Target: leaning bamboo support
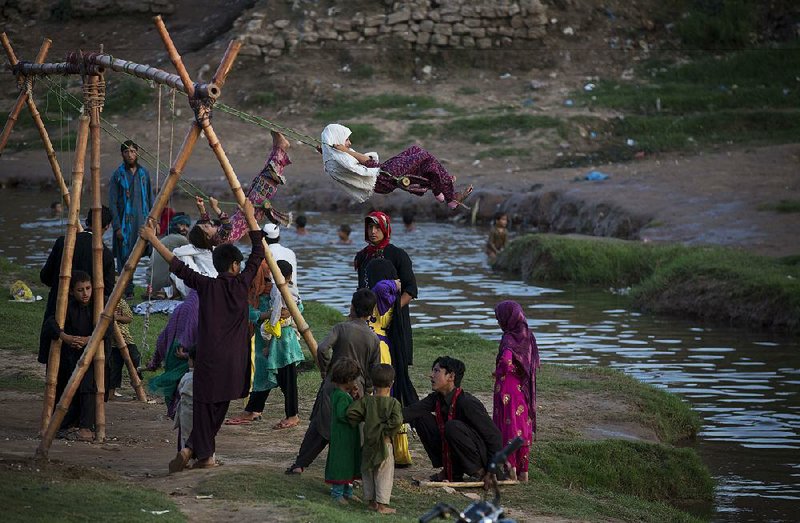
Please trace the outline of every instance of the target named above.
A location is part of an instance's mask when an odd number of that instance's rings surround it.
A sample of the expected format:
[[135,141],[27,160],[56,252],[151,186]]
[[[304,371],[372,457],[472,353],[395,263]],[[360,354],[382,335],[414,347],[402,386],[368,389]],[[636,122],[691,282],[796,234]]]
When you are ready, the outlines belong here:
[[114,330],[113,334],[116,345],[122,356],[128,370],[132,387],[134,388],[138,401],[147,402],[147,398],[142,381],[139,377],[138,370],[133,364],[127,344],[118,326],[115,321],[113,328]]
[[241,41],[237,40],[230,41],[225,53],[215,73],[212,78],[212,83],[221,89],[240,50],[242,45]]
[[[264,241],[265,253],[265,258],[272,274],[272,278],[277,286],[290,313],[295,322],[297,330],[302,336],[310,350],[314,361],[317,362],[317,343],[307,323],[304,319],[292,296],[287,283],[284,278],[273,257],[270,250]],[[218,160],[228,181],[237,203],[241,206],[245,203],[246,197],[232,166],[229,161],[208,118],[201,120],[203,131],[211,148]]]
[[[99,76],[87,76],[84,81],[84,106],[89,114],[90,122],[90,162],[92,206],[92,216],[91,227],[96,233],[92,235],[93,323],[97,325],[104,307],[104,297],[105,287],[103,265],[103,254],[101,198],[100,130],[100,111],[103,103],[104,89],[101,82],[103,78]],[[95,438],[97,442],[105,442],[106,424],[105,408],[106,374],[105,350],[96,350],[93,359],[94,380],[96,385],[95,406]]]
[[[175,68],[184,86],[184,92],[191,98],[194,94],[194,85],[182,61],[181,55],[178,52],[172,40],[160,15],[154,17],[154,21],[157,30],[168,53],[169,57]],[[226,70],[225,76],[228,74]]]
[[[80,198],[84,174],[84,163],[89,130],[89,117],[82,116],[79,121],[78,134],[73,166],[72,179],[74,195],[69,208],[68,219],[61,262],[56,307],[56,323],[63,329],[66,314],[67,303],[72,272],[72,262],[77,231],[79,224]],[[52,341],[48,358],[45,393],[42,414],[41,427],[43,433],[53,424],[56,431],[60,425],[63,415],[56,425],[50,422],[55,402],[56,384],[60,362],[61,346],[61,340],[57,339]],[[75,350],[69,347],[65,350]]]
[[[11,133],[17,121],[22,108],[28,100],[30,100],[29,92],[26,90],[20,92],[5,124],[2,133],[0,133],[0,154],[1,156],[6,146]],[[6,34],[2,32],[0,39],[10,61],[11,65],[16,65],[17,60]],[[53,41],[47,38],[43,41],[34,63],[42,63],[46,56]]]
[[[86,348],[70,379],[54,414],[43,436],[36,453],[38,457],[46,458],[57,430],[66,413],[66,408],[77,390],[78,385],[88,369],[89,362],[103,340],[105,333],[113,319],[114,312],[128,285],[132,278],[136,265],[144,253],[147,243],[139,238],[127,260],[88,343]],[[167,178],[155,200],[147,221],[157,222],[157,218],[167,204],[196,143],[200,135],[200,128],[198,124],[193,123],[185,138]]]

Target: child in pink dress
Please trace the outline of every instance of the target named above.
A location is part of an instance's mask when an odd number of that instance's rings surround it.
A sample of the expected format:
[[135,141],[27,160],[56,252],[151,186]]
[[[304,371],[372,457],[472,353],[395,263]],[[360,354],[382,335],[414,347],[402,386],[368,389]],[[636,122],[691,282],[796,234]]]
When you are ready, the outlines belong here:
[[496,306],[495,312],[498,323],[503,331],[496,362],[494,396],[493,421],[501,432],[503,446],[507,445],[518,435],[525,443],[508,458],[510,478],[528,481],[529,455],[536,427],[536,371],[540,365],[538,349],[534,335],[530,331],[521,306],[513,301],[503,301]]

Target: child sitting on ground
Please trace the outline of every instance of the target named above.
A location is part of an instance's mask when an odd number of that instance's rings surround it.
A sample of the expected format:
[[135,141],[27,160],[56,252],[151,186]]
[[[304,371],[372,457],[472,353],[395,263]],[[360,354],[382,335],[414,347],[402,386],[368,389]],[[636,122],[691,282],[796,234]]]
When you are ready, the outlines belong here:
[[174,421],[174,428],[178,429],[178,435],[177,439],[179,451],[184,448],[189,437],[192,431],[193,419],[193,386],[194,362],[196,354],[196,347],[191,347],[188,352],[188,360],[189,370],[183,376],[178,386],[179,401]]
[[243,257],[241,251],[230,243],[221,245],[213,250],[213,263],[218,275],[214,278],[202,275],[190,269],[157,239],[152,222],[140,229],[141,238],[151,243],[156,251],[170,264],[170,270],[185,282],[187,286],[197,291],[199,298],[199,310],[195,372],[199,386],[193,390],[193,429],[186,444],[169,464],[169,472],[177,472],[185,469],[192,457],[198,459],[195,468],[209,468],[217,465],[214,457],[216,436],[224,420],[231,400],[242,398],[248,395],[250,388],[250,340],[248,324],[248,291],[264,257],[261,231],[255,219],[253,205],[247,200],[242,209],[249,225],[252,250],[243,272],[241,268]]
[[494,217],[494,225],[489,235],[486,246],[486,253],[492,263],[495,260],[497,256],[505,247],[507,240],[507,234],[508,214],[501,212],[497,212]]
[[369,503],[369,508],[383,514],[392,514],[397,511],[389,506],[392,488],[395,463],[392,439],[402,426],[402,410],[400,402],[391,396],[391,388],[394,382],[395,371],[390,364],[381,364],[370,370],[374,389],[374,395],[361,397],[348,408],[347,417],[351,424],[355,425],[364,421],[361,473],[363,478],[364,500]]
[[330,446],[325,467],[325,482],[332,485],[331,496],[334,501],[346,505],[349,500],[360,501],[353,495],[353,481],[360,478],[361,453],[359,429],[348,422],[348,408],[361,394],[356,381],[361,375],[360,365],[354,360],[349,358],[343,358],[334,363],[331,369],[331,381],[335,386],[330,395],[331,421],[330,428]]

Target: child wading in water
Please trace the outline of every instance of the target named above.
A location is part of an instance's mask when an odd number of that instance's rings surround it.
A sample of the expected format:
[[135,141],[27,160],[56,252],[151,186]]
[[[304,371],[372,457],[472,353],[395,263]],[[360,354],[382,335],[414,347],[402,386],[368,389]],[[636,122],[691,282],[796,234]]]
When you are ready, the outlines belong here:
[[370,370],[374,389],[374,395],[361,397],[348,408],[347,417],[352,425],[364,422],[361,472],[363,479],[364,497],[370,508],[382,514],[392,514],[397,511],[389,506],[392,488],[395,463],[392,438],[402,427],[402,409],[400,403],[391,396],[391,387],[394,382],[394,368],[388,364],[381,364]]
[[[322,131],[321,138],[324,170],[340,184],[345,192],[354,199],[362,203],[371,197],[373,193],[388,194],[398,187],[420,197],[430,189],[438,201],[446,203],[453,210],[472,192],[471,184],[462,193],[456,193],[453,185],[456,178],[449,174],[437,159],[419,146],[412,146],[382,163],[378,163],[378,155],[374,152],[363,154],[351,149],[351,129],[339,124],[330,124]],[[411,184],[407,186],[402,185],[402,181],[407,179]]]
[[538,349],[534,335],[530,331],[521,306],[515,301],[503,301],[496,306],[495,312],[498,323],[503,332],[496,361],[493,418],[495,424],[502,434],[502,446],[508,445],[517,435],[525,441],[520,448],[508,457],[509,471],[510,477],[524,482],[528,480],[529,454],[536,428],[536,371],[540,365]]
[[330,445],[325,468],[325,482],[332,485],[331,494],[333,500],[342,504],[347,504],[349,500],[360,501],[353,493],[353,481],[360,478],[361,452],[359,429],[348,422],[348,408],[361,394],[356,381],[361,375],[361,368],[355,360],[343,357],[331,366],[331,381],[335,386],[330,395],[331,420],[330,429]]
[[490,260],[490,261],[494,261],[499,253],[504,249],[507,241],[507,233],[508,217],[506,213],[499,212],[494,215],[494,225],[487,240],[486,249],[486,253]]
[[247,200],[242,210],[249,226],[252,250],[245,267],[241,270],[243,257],[238,248],[229,244],[218,246],[213,253],[213,264],[218,273],[216,278],[204,276],[190,269],[162,244],[156,235],[151,222],[140,230],[140,236],[151,244],[170,265],[170,270],[182,279],[187,286],[196,290],[199,298],[197,349],[194,374],[196,378],[193,397],[193,429],[186,444],[169,464],[169,472],[183,471],[192,457],[196,458],[195,468],[215,467],[215,438],[224,420],[231,400],[247,396],[250,389],[250,341],[248,325],[248,290],[264,257],[261,232],[255,218],[252,204]]

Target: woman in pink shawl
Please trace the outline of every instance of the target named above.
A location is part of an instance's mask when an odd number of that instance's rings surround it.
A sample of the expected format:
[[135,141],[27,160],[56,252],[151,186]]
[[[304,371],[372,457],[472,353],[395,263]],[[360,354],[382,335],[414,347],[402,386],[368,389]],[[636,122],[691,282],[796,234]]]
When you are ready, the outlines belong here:
[[535,374],[540,364],[538,350],[534,335],[530,331],[521,306],[515,301],[503,301],[496,306],[495,312],[498,323],[503,331],[496,360],[493,421],[501,432],[504,446],[518,436],[524,440],[523,445],[508,458],[511,479],[528,480],[529,454],[536,428],[536,379]]

